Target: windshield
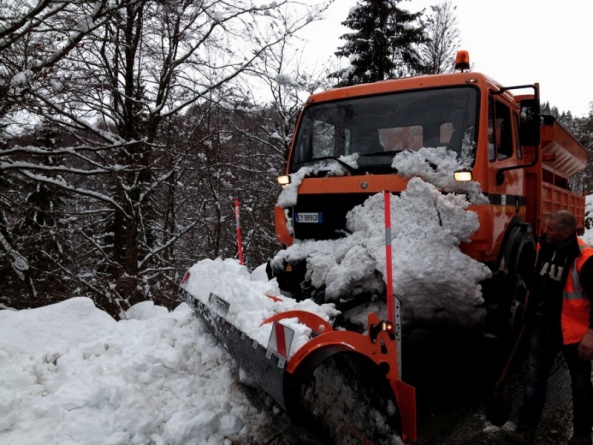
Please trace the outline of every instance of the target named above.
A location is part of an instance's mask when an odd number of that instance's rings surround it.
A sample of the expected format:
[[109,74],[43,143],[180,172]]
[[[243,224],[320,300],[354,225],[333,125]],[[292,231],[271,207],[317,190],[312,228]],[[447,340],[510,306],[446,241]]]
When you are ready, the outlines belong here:
[[390,168],[395,153],[405,150],[417,150],[423,147],[434,147],[443,146],[456,152],[470,164],[475,157],[478,90],[473,87],[456,87],[402,92],[316,104],[307,107],[303,112],[291,160],[291,173],[319,158],[329,159],[359,153],[357,162],[361,171]]

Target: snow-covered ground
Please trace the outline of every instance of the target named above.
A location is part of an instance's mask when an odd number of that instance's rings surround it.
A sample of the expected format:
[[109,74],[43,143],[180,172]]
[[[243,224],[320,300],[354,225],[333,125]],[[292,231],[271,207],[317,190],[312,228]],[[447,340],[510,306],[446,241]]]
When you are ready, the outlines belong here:
[[227,354],[214,340],[185,304],[170,312],[149,302],[139,303],[127,312],[128,319],[117,322],[94,306],[91,300],[84,298],[74,298],[54,305],[32,310],[0,311],[0,443],[4,445],[145,444],[182,445],[225,444],[225,438],[236,436],[249,437],[250,429],[264,422],[266,414],[253,407],[240,387]]
[[[147,301],[132,307],[126,314],[126,319],[117,322],[85,298],[74,298],[57,304],[33,310],[0,311],[0,445],[57,445],[92,444],[111,445],[136,444],[175,445],[230,444],[237,440],[249,438],[269,417],[269,413],[253,405],[239,382],[231,360],[184,302],[172,313]],[[186,287],[198,293],[211,289],[240,293],[247,286],[264,298],[277,292],[276,284],[265,279],[260,268],[251,273],[232,260],[209,260],[193,267],[194,279],[201,276],[201,282],[188,281]],[[457,247],[457,238],[451,236],[443,253]],[[320,307],[320,316],[331,317],[331,307]],[[585,233],[585,239],[593,244],[593,229]],[[394,250],[405,254],[407,247],[394,244]],[[259,317],[266,317],[271,309],[262,307]],[[247,313],[240,311],[234,314],[239,321]],[[339,274],[348,274],[352,269],[341,267]],[[247,328],[251,320],[242,321]],[[419,304],[417,308],[433,309]],[[590,195],[587,206],[593,205]],[[426,227],[432,227],[428,217]]]

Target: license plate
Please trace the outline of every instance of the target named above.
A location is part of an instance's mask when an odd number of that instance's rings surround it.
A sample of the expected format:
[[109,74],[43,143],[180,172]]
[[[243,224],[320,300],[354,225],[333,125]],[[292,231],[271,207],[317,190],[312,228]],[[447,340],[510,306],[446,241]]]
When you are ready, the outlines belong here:
[[321,212],[300,212],[295,214],[295,219],[297,223],[306,223],[319,224],[323,222],[323,216]]

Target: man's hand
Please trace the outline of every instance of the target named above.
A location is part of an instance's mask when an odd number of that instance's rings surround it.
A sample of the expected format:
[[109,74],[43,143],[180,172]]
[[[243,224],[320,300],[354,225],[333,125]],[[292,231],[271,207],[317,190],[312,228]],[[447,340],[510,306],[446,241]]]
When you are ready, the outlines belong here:
[[581,340],[578,346],[577,352],[580,359],[587,361],[591,361],[593,358],[593,329],[589,329],[585,334]]

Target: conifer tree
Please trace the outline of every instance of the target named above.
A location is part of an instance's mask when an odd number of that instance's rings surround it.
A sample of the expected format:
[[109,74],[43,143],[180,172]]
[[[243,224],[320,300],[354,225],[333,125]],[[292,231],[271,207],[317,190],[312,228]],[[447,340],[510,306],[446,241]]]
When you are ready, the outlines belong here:
[[347,42],[334,55],[349,58],[350,63],[349,67],[330,74],[330,78],[338,78],[338,86],[352,85],[361,83],[378,81],[407,75],[423,71],[422,61],[416,50],[416,46],[426,41],[422,26],[418,21],[422,12],[412,13],[397,6],[401,0],[358,0],[356,7],[351,10],[347,18],[342,24],[354,31],[340,37]]

